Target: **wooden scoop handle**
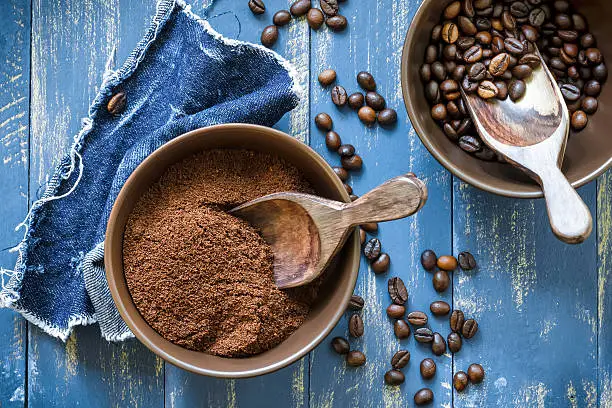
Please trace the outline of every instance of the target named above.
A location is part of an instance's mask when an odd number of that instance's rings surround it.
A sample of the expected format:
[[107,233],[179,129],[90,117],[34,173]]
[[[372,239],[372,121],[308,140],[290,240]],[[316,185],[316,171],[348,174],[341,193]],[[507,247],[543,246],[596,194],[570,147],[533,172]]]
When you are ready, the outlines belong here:
[[364,195],[352,203],[346,205],[342,212],[344,221],[350,226],[354,226],[367,223],[388,221],[403,218],[411,215],[418,211],[425,203],[427,199],[427,189],[424,183],[411,173],[408,174],[394,178],[388,181]]
[[551,226],[554,233],[559,239],[567,243],[574,244],[580,243],[587,239],[592,231],[592,218],[588,208],[574,188],[571,185],[558,167],[554,166],[548,166],[544,171],[537,172],[545,195],[547,208]]

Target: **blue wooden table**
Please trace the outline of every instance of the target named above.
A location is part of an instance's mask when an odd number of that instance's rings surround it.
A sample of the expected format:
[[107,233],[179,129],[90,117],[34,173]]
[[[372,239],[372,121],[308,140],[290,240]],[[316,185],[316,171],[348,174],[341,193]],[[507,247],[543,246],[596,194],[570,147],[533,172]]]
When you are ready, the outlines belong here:
[[[294,63],[308,94],[298,108],[285,117],[276,127],[305,141],[335,165],[339,158],[326,150],[323,137],[311,120],[320,111],[330,112],[344,141],[354,144],[366,163],[363,171],[350,180],[358,195],[391,177],[412,170],[425,180],[430,191],[428,205],[415,217],[381,226],[379,235],[393,262],[388,276],[401,276],[409,287],[411,309],[427,310],[430,301],[444,299],[480,322],[481,331],[456,354],[437,357],[438,373],[432,381],[421,380],[417,364],[431,353],[412,339],[400,343],[393,335],[391,322],[385,317],[387,276],[375,276],[363,262],[356,292],[365,298],[366,335],[354,343],[368,355],[367,366],[352,370],[330,351],[327,341],[299,362],[272,375],[248,380],[228,381],[196,376],[164,363],[135,340],[113,345],[101,339],[97,326],[78,328],[65,344],[49,336],[11,311],[0,310],[0,407],[108,407],[227,407],[410,407],[416,390],[426,385],[435,391],[435,406],[480,407],[612,407],[612,173],[607,174],[579,190],[597,221],[595,231],[583,245],[571,247],[560,243],[550,233],[543,201],[520,201],[493,196],[466,185],[441,167],[420,143],[405,113],[400,88],[400,54],[405,35],[419,0],[349,0],[341,6],[350,23],[347,32],[309,31],[303,18],[282,29],[275,49]],[[107,57],[116,46],[120,64],[141,37],[156,7],[152,0],[1,0],[0,9],[0,249],[18,243],[22,235],[11,228],[22,220],[54,165],[67,149],[99,86]],[[373,73],[388,104],[397,109],[400,123],[394,130],[365,129],[352,112],[336,110],[315,79],[322,68],[336,68],[341,85],[356,91],[355,74],[363,69]],[[290,0],[265,0],[269,10],[262,16],[253,17],[244,0],[217,0],[209,13],[211,24],[225,35],[256,42],[275,10],[289,7]],[[441,254],[470,250],[479,262],[479,269],[470,273],[454,273],[452,289],[439,297],[432,288],[431,276],[418,265],[419,253],[428,247]],[[384,387],[382,378],[393,352],[405,346],[413,353],[405,384],[397,388]],[[452,372],[466,369],[471,362],[480,362],[488,372],[485,382],[461,394],[452,390]],[[447,334],[447,318],[433,318],[432,327]],[[15,255],[1,251],[0,266],[12,267]],[[346,317],[335,329],[332,335],[347,335]],[[204,0],[193,2],[193,10],[200,15],[208,3]]]

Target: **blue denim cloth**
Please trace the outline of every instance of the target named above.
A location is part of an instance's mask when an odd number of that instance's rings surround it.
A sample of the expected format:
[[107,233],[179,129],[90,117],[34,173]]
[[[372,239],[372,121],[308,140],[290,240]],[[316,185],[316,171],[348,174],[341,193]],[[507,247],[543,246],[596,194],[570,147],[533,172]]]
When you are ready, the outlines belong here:
[[[139,163],[154,150],[179,135],[197,128],[221,123],[244,122],[271,126],[298,103],[299,86],[288,63],[275,53],[259,46],[223,38],[179,0],[163,0],[158,3],[157,12],[147,33],[119,71],[107,70],[100,90],[71,149],[55,171],[42,198],[34,203],[24,224],[26,228],[24,240],[17,248],[19,255],[14,272],[3,270],[3,276],[11,275],[0,291],[0,304],[14,309],[50,334],[65,340],[75,325],[98,322],[104,338],[114,341],[130,337],[131,333],[118,314],[109,292],[103,269],[103,243],[106,225],[113,203],[125,181]],[[127,94],[127,108],[120,116],[113,116],[105,110],[110,97],[120,89]]]

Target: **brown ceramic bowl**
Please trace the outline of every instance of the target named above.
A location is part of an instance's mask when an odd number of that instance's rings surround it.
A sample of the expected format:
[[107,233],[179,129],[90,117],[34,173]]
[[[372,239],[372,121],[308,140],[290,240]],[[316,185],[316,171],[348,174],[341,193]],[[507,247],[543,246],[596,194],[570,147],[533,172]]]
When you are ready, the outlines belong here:
[[275,371],[296,361],[309,352],[327,336],[342,316],[356,283],[359,264],[359,238],[357,233],[353,234],[337,258],[321,288],[320,294],[305,323],[287,339],[276,347],[259,355],[246,358],[224,358],[182,348],[164,339],[147,324],[134,305],[124,277],[122,255],[123,235],[127,219],[139,197],[160,177],[169,166],[200,151],[218,148],[234,148],[254,150],[278,155],[297,167],[319,195],[340,201],[350,202],[349,196],[340,181],[331,168],[317,153],[301,142],[277,130],[260,126],[241,124],[229,124],[209,127],[193,131],[179,137],[161,147],[140,164],[124,185],[113,207],[108,224],[105,243],[105,263],[107,279],[113,298],[122,317],[136,337],[153,352],[172,364],[195,373],[218,377],[235,378],[255,376]]
[[[452,0],[423,0],[412,22],[406,38],[402,56],[401,79],[404,101],[413,126],[423,143],[439,162],[455,175],[466,182],[486,191],[505,196],[523,198],[533,198],[542,197],[541,189],[521,171],[509,165],[495,162],[484,162],[464,152],[448,139],[430,116],[430,107],[424,95],[424,89],[419,77],[419,69],[422,64],[426,47],[429,43],[431,30],[439,21],[443,10]],[[589,125],[581,132],[569,137],[563,169],[567,177],[574,187],[581,186],[596,178],[612,165],[612,138],[610,134],[612,127],[612,117],[607,110],[609,105],[612,110],[612,84],[604,84],[599,100],[599,111],[594,115],[589,117]],[[573,3],[587,18],[592,32],[598,40],[598,44],[604,56],[612,63],[612,41],[606,41],[612,37],[612,25],[608,21],[612,13],[612,2],[605,0],[577,0]]]

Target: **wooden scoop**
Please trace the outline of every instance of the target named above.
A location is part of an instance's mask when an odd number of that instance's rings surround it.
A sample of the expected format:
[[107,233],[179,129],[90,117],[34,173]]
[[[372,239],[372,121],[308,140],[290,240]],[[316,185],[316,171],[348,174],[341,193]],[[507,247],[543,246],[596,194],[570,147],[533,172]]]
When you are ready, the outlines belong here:
[[523,170],[541,186],[545,195],[548,214],[553,232],[558,238],[567,243],[579,243],[584,241],[592,232],[592,217],[587,207],[560,170],[564,155],[570,122],[568,110],[561,92],[543,60],[539,68],[535,69],[527,84],[525,96],[516,102],[495,100],[486,101],[475,95],[468,95],[461,89],[468,110],[480,136],[493,150],[501,154],[507,161]]
[[252,225],[259,229],[264,239],[271,245],[274,255],[274,276],[278,288],[287,288],[299,286],[309,283],[321,275],[333,257],[340,249],[355,226],[366,223],[388,221],[406,217],[415,213],[425,204],[427,197],[427,187],[411,173],[390,180],[351,203],[338,202],[311,195],[291,192],[272,194],[249,202],[233,209],[230,213],[248,221]]

